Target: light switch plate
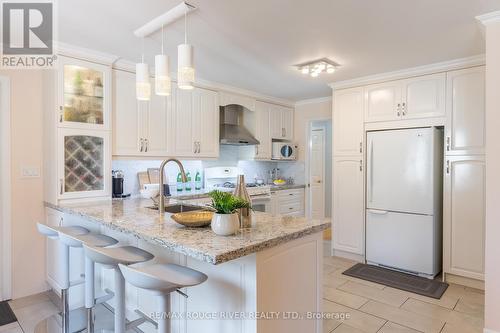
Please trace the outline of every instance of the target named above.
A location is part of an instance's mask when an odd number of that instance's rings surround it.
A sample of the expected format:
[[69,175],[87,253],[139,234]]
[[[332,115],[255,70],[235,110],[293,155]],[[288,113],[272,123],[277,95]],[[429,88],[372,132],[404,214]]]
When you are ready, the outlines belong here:
[[25,166],[21,168],[21,177],[24,178],[35,178],[40,177],[40,169],[37,167],[27,166]]

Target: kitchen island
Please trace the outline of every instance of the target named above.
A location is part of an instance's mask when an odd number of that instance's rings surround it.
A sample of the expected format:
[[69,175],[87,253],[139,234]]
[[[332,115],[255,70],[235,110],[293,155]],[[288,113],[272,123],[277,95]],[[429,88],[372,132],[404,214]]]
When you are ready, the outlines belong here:
[[[329,221],[309,220],[305,218],[274,216],[263,213],[255,213],[253,228],[244,229],[234,236],[225,237],[215,235],[210,228],[187,228],[174,222],[168,212],[161,215],[155,210],[148,208],[151,204],[150,200],[132,198],[123,200],[110,200],[73,204],[55,205],[47,203],[47,224],[79,225],[116,238],[123,244],[138,246],[154,254],[156,262],[171,262],[190,267],[208,275],[208,281],[199,286],[187,289],[188,300],[174,293],[172,297],[173,325],[173,333],[188,332],[240,333],[289,332],[321,332],[321,320],[312,318],[321,311],[322,247],[321,232],[330,226]],[[155,312],[155,299],[146,292],[127,285],[127,308],[132,313],[136,308],[147,314]],[[113,277],[111,271],[101,267],[96,270],[98,285],[102,289],[113,289]],[[72,276],[78,276],[83,269],[82,251],[74,250],[72,254]],[[82,305],[81,288],[77,287],[70,291],[70,302],[72,309]],[[48,281],[57,290],[57,269],[50,271],[51,249],[49,244],[49,257]],[[152,326],[144,325],[141,329],[146,332],[154,332]],[[176,204],[177,200],[170,199],[166,205]]]

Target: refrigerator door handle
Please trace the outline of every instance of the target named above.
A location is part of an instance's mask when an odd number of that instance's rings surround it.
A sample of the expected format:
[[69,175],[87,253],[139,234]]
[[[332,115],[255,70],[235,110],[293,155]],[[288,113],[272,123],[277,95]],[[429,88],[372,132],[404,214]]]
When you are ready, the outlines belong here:
[[380,210],[368,209],[367,212],[377,215],[385,215],[389,213],[389,211]]

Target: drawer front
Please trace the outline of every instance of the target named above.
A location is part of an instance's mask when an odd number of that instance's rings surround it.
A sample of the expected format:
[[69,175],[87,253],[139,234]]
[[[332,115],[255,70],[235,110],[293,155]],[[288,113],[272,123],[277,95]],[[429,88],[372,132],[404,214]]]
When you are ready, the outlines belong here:
[[285,201],[281,201],[280,199],[279,208],[279,212],[280,214],[284,214],[302,211],[304,207],[303,201],[293,200]]
[[278,191],[278,197],[281,199],[287,199],[298,198],[302,199],[304,196],[304,189],[295,189],[291,190],[286,190]]

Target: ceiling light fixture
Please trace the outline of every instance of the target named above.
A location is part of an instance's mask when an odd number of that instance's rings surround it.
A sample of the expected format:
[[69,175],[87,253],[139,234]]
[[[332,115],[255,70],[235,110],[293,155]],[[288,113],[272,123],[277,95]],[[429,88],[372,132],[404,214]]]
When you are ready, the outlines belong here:
[[318,77],[321,73],[325,72],[329,74],[334,73],[340,65],[337,63],[327,58],[323,58],[316,60],[307,62],[296,65],[297,69],[301,71],[302,74],[308,74],[312,77]]
[[169,96],[171,93],[171,79],[169,73],[169,57],[164,54],[164,28],[162,25],[162,31],[161,38],[162,36],[161,50],[161,54],[155,56],[155,94],[162,96]]
[[187,39],[187,12],[186,10],[184,19],[185,21],[185,37],[184,44],[180,44],[178,47],[178,72],[177,74],[178,86],[180,89],[189,90],[194,88],[193,84],[195,80],[195,70],[193,62],[194,54],[194,49],[192,45],[188,44]]
[[144,62],[144,38],[142,41],[142,49],[141,62],[136,64],[136,99],[144,101],[149,101],[151,93],[151,88],[149,76],[149,68],[148,64]]

